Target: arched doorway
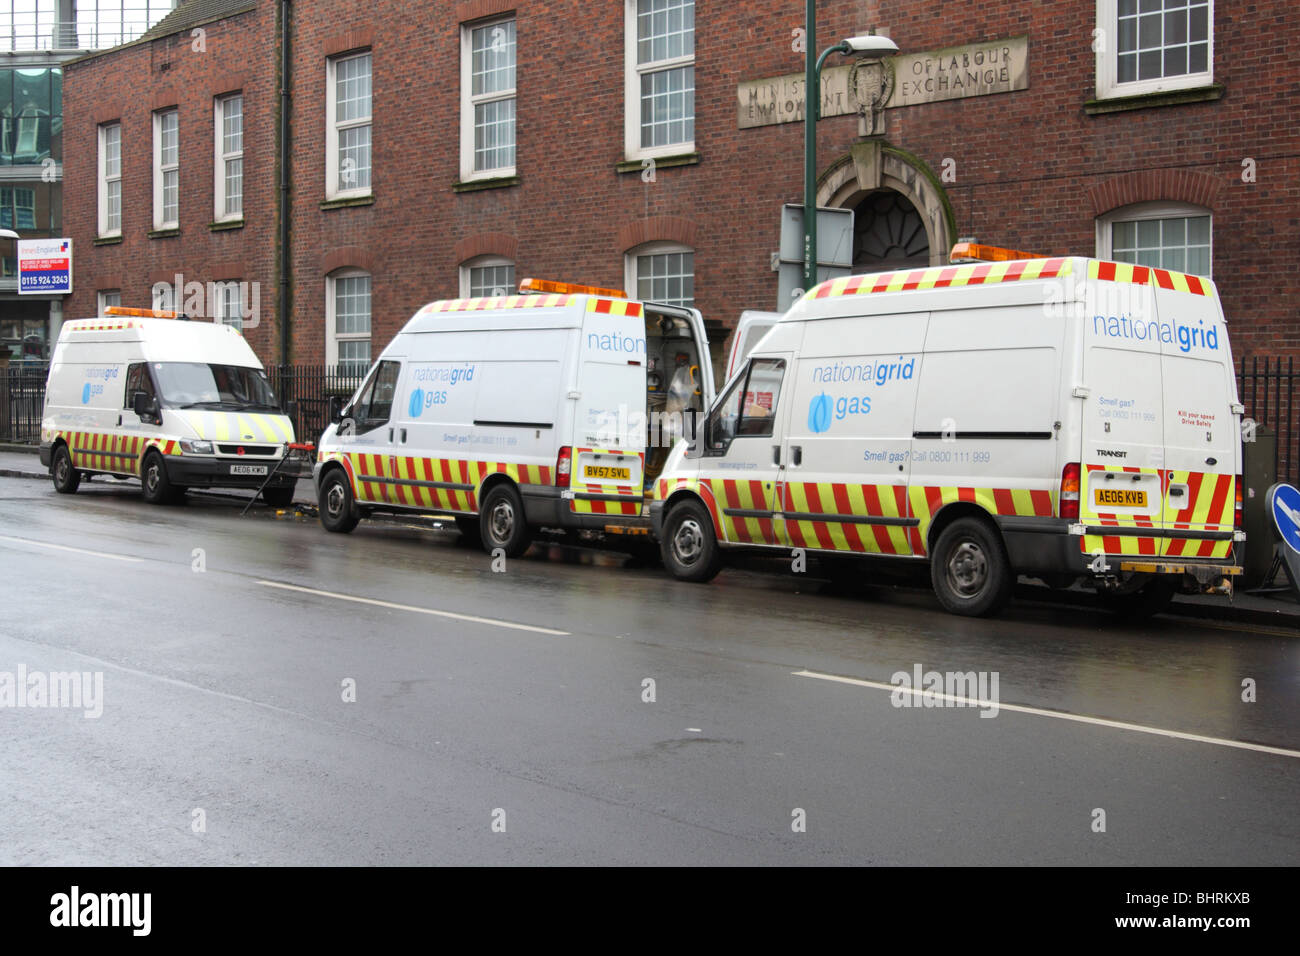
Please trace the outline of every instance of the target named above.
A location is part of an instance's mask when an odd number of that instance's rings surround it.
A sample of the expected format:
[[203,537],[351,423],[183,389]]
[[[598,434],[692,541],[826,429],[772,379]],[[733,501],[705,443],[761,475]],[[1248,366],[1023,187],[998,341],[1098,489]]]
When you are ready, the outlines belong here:
[[925,223],[916,207],[903,194],[891,189],[882,189],[863,196],[854,208],[854,224],[853,273],[864,273],[922,268],[930,266],[930,245]]
[[937,178],[921,159],[877,140],[853,144],[849,153],[832,163],[818,179],[817,206],[855,209],[854,273],[946,265],[957,230],[949,201]]

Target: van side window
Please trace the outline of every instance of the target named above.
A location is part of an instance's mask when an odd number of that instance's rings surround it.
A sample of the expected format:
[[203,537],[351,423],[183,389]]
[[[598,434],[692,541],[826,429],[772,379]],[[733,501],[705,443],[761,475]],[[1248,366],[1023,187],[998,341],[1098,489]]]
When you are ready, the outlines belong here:
[[129,364],[126,377],[123,408],[133,408],[133,400],[135,392],[142,391],[150,398],[154,398],[155,390],[146,363]]
[[400,365],[397,361],[384,361],[379,364],[366,385],[354,406],[352,415],[357,433],[363,433],[386,424],[391,416]]
[[774,419],[785,367],[785,360],[760,358],[753,360],[745,371],[715,406],[708,423],[708,455],[724,455],[732,440],[738,437],[769,437],[773,435]]

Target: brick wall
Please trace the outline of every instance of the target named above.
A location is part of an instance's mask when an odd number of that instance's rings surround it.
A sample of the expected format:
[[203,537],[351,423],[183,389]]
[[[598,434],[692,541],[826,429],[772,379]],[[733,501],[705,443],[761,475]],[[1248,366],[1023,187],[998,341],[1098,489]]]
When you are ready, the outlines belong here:
[[[803,55],[792,48],[792,31],[802,25],[802,6],[766,0],[742,4],[700,0],[697,13],[696,165],[658,169],[655,183],[615,169],[623,157],[623,4],[484,0],[421,7],[384,0],[362,5],[335,0],[294,3],[293,270],[293,361],[324,361],[325,274],[344,265],[371,269],[375,355],[420,303],[458,294],[457,265],[470,255],[513,250],[518,273],[622,287],[624,251],[637,241],[689,237],[695,249],[696,303],[707,317],[732,323],[744,308],[773,309],[777,283],[768,258],[777,247],[781,203],[802,201],[802,123],[738,130],[735,101],[738,82],[802,71]],[[1093,255],[1096,217],[1128,202],[1166,199],[1202,203],[1214,214],[1213,269],[1231,322],[1236,352],[1300,350],[1295,261],[1300,258],[1300,136],[1289,110],[1300,87],[1295,20],[1281,0],[1242,6],[1220,2],[1215,17],[1215,79],[1226,91],[1217,101],[1089,116],[1083,105],[1094,97],[1095,1],[966,5],[931,2],[824,0],[819,5],[819,47],[874,26],[908,52],[1028,33],[1029,88],[1021,92],[887,110],[887,139],[938,172],[950,158],[956,181],[945,184],[960,234],[1025,249]],[[263,316],[273,301],[275,177],[272,156],[274,3],[262,2],[257,11],[210,30],[207,57],[138,46],[70,67],[66,85],[68,225],[78,242],[78,289],[72,313],[93,309],[93,287],[121,284],[125,302],[146,294],[148,277],[184,265],[196,270],[232,259],[264,281]],[[517,11],[519,185],[459,194],[459,19]],[[322,210],[325,193],[325,57],[365,46],[373,51],[373,204]],[[246,229],[237,234],[211,234],[211,98],[229,71],[244,71],[249,119]],[[149,111],[168,88],[182,105],[182,142],[203,145],[182,167],[182,237],[149,241]],[[122,114],[132,197],[121,246],[94,249],[94,124]],[[818,129],[818,158],[822,169],[844,154],[859,133],[856,116],[824,118]],[[249,336],[267,359],[271,321],[264,317],[262,337]],[[1257,182],[1242,183],[1242,160],[1255,159]]]

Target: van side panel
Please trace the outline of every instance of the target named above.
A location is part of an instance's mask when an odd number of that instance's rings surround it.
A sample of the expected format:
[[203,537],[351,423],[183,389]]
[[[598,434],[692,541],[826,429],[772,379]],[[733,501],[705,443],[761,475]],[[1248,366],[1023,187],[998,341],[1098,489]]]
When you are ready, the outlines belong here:
[[930,524],[945,506],[958,501],[973,503],[1014,530],[1016,520],[1049,518],[1055,514],[1060,475],[1058,425],[1062,418],[1061,359],[1065,343],[1065,319],[1061,311],[1038,306],[1020,305],[996,308],[952,309],[931,314],[921,366],[911,444],[910,515],[918,520],[912,545],[918,554],[928,550]]
[[782,495],[785,534],[793,547],[874,554],[907,555],[911,553],[906,492],[909,474],[912,419],[928,315],[923,312],[899,315],[833,319],[804,323],[804,337],[786,399],[790,406]]

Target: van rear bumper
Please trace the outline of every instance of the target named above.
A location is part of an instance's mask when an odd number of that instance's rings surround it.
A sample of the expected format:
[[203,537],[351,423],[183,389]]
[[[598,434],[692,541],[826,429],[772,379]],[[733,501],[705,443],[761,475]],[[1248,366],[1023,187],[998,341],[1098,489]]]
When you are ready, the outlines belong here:
[[572,513],[569,499],[562,497],[564,489],[548,486],[520,486],[528,524],[574,529],[602,531],[611,525],[649,528],[649,515],[636,516],[592,513]]
[[[267,479],[267,475],[232,475],[230,469],[233,464],[267,465],[268,475],[277,462],[263,460],[243,462],[233,462],[226,459],[183,456],[163,456],[169,482],[173,484],[188,487],[213,487],[260,488]],[[296,484],[297,478],[292,472],[281,473],[277,472],[266,486],[270,488],[291,487]]]

